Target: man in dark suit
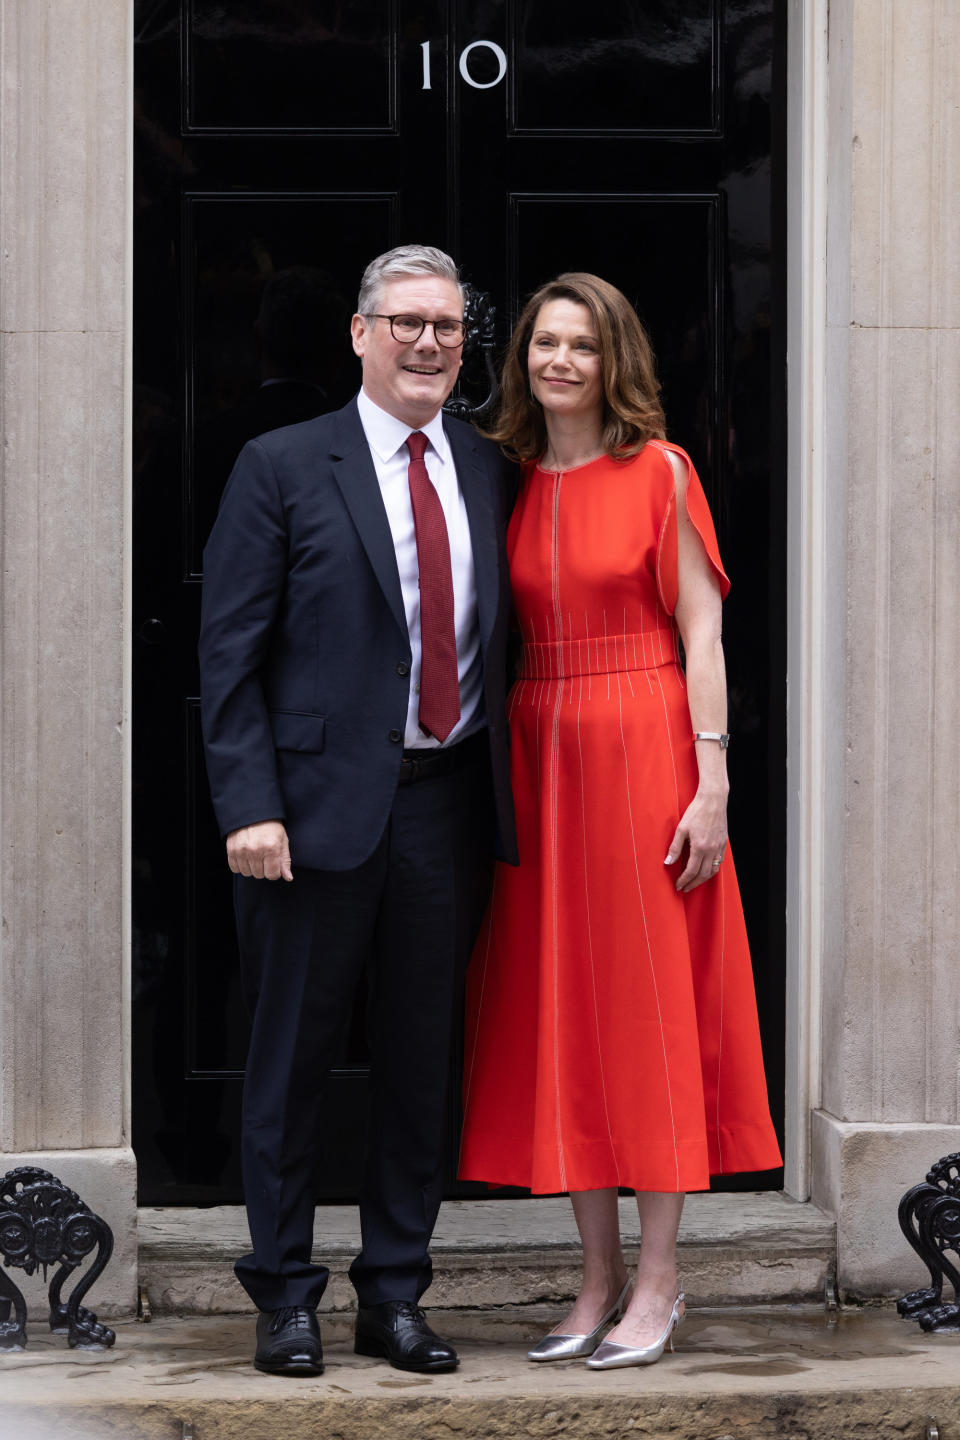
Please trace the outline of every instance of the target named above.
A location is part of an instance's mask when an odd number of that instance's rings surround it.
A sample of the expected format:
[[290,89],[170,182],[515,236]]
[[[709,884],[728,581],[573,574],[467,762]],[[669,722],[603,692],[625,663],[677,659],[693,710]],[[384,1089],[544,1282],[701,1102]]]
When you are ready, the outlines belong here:
[[213,800],[232,872],[245,989],[253,1020],[243,1105],[243,1169],[253,1251],[235,1269],[259,1310],[255,1365],[272,1373],[320,1373],[323,1358],[315,1311],[329,1272],[311,1261],[316,1150],[323,1123],[321,1092],[363,966],[370,970],[371,1110],[360,1204],[363,1249],[349,1270],[359,1298],[355,1350],[419,1372],[452,1369],[457,1353],[430,1329],[418,1303],[432,1276],[428,1248],[439,1206],[451,1038],[466,963],[487,896],[496,833],[504,856],[516,860],[504,704],[508,582],[503,545],[510,474],[498,450],[468,426],[440,415],[461,366],[463,306],[455,265],[441,250],[406,245],[368,265],[350,331],[363,368],[363,390],[344,409],[252,440],[238,458],[205,552],[201,661],[204,737]]

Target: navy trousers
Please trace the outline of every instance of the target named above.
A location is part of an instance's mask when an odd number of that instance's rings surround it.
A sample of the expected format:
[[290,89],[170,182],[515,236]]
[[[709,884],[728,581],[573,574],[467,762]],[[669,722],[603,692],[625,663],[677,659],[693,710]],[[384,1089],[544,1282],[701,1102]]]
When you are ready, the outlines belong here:
[[327,1283],[328,1269],[312,1262],[316,1155],[324,1121],[324,1084],[348,1019],[357,979],[366,966],[370,985],[371,1103],[360,1204],[362,1250],[349,1271],[361,1305],[420,1298],[432,1279],[428,1247],[440,1205],[453,1025],[460,1022],[464,973],[490,888],[494,825],[490,765],[486,746],[478,736],[460,768],[399,787],[386,830],[366,863],[350,871],[305,870],[292,855],[294,882],[235,879],[235,901],[245,996],[253,1021],[243,1094],[242,1150],[244,1190],[254,1252],[236,1262],[236,1274],[258,1308],[315,1307]]

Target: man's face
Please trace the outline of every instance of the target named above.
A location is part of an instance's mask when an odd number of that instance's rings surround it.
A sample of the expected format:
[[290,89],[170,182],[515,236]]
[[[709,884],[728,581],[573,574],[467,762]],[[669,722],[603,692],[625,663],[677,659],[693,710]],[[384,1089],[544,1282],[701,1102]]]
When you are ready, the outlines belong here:
[[[432,325],[425,327],[417,342],[403,343],[393,339],[389,321],[355,314],[351,326],[354,351],[362,358],[364,390],[378,406],[415,429],[429,422],[441,407],[454,386],[462,361],[462,347],[445,347],[437,343]],[[383,284],[378,311],[391,315],[415,315],[430,321],[463,319],[463,307],[457,285],[444,277],[427,275],[396,278]]]

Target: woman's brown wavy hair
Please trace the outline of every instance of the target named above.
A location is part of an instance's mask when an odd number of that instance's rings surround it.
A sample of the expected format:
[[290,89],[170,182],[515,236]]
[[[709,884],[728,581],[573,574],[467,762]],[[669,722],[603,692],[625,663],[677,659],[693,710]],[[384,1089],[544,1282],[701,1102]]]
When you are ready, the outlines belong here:
[[547,437],[542,407],[531,395],[527,370],[527,353],[539,310],[550,301],[566,299],[585,305],[593,316],[600,351],[604,398],[603,417],[603,445],[612,458],[627,459],[637,454],[650,438],[665,438],[665,423],[652,348],[646,333],[631,304],[616,287],[588,272],[567,272],[541,287],[530,297],[513,332],[504,363],[499,406],[495,423],[483,432],[498,443],[511,458],[526,462],[543,454]]

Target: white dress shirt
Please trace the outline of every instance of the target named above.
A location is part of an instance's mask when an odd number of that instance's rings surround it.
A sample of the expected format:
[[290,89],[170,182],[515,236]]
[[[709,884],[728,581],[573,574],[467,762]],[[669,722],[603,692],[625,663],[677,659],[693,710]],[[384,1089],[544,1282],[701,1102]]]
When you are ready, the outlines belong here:
[[[408,481],[409,454],[406,443],[412,427],[378,407],[362,389],[357,400],[361,422],[369,445],[394,543],[412,655],[408,709],[404,741],[405,748],[437,748],[441,742],[420,730],[418,716],[421,655],[419,575],[414,521]],[[453,458],[439,412],[429,423],[419,428],[429,441],[424,455],[427,471],[441,501],[448,534],[452,572],[460,699],[460,718],[444,744],[450,747],[483,724],[481,700],[482,672],[474,563],[466,508],[458,482]]]

